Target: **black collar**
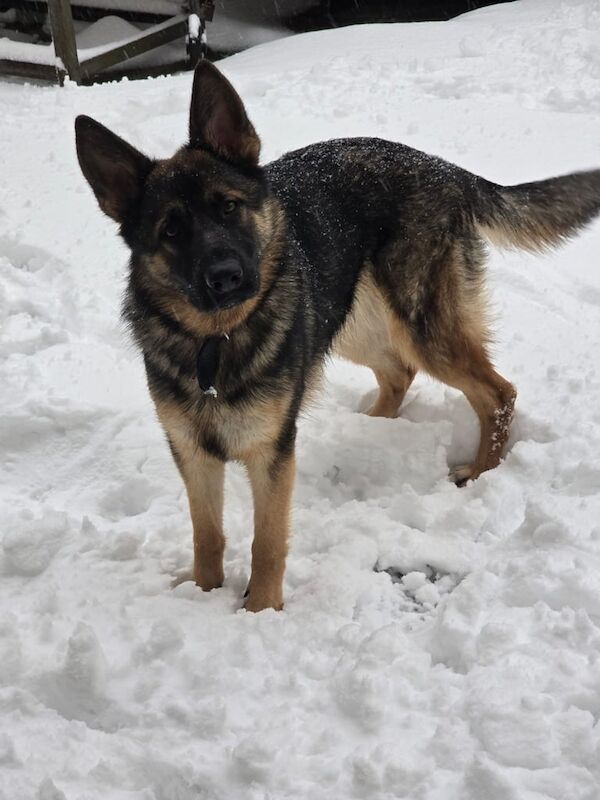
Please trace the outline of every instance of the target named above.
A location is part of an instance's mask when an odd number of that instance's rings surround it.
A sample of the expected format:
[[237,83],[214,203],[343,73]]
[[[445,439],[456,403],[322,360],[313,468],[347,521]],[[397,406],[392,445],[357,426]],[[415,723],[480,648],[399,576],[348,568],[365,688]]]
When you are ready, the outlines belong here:
[[197,370],[197,380],[202,393],[217,396],[215,385],[217,372],[219,367],[220,345],[225,337],[219,336],[206,338],[198,351],[196,364]]

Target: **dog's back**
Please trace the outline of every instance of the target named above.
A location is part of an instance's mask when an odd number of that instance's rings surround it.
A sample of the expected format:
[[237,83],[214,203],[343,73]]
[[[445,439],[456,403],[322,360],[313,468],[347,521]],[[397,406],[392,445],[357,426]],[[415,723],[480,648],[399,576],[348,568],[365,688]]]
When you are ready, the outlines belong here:
[[442,299],[459,310],[466,302],[478,306],[477,315],[483,314],[480,288],[484,255],[483,239],[502,246],[539,250],[556,245],[577,232],[600,212],[600,170],[509,187],[499,186],[443,160],[398,143],[372,138],[354,138],[321,142],[287,154],[266,167],[272,191],[283,205],[297,261],[304,263],[324,347],[338,331],[352,305],[358,279],[373,279],[389,303],[417,339],[425,341],[435,330],[435,313]]

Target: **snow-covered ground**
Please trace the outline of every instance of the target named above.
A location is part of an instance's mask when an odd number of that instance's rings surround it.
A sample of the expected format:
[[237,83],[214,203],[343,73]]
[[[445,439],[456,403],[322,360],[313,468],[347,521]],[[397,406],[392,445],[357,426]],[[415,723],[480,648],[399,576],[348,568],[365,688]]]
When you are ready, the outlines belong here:
[[[496,353],[499,369],[520,388],[510,452],[500,467],[460,491],[446,479],[449,464],[463,463],[475,449],[478,425],[463,396],[418,376],[398,420],[371,419],[359,413],[376,386],[368,371],[335,361],[329,367],[327,392],[301,423],[294,525],[283,612],[244,613],[239,606],[248,575],[251,520],[249,492],[241,469],[231,468],[228,479],[225,588],[206,595],[189,583],[171,591],[171,578],[191,561],[191,532],[185,496],[147,395],[141,363],[118,319],[127,255],[110,221],[102,216],[76,165],[72,121],[78,112],[94,116],[151,154],[167,156],[184,140],[192,76],[66,89],[0,84],[0,799],[11,800],[452,800],[599,800],[600,790],[600,223],[558,253],[539,258],[517,253],[491,255],[489,276],[498,317]],[[263,140],[265,160],[311,141],[342,135],[374,135],[401,140],[503,183],[523,181],[600,165],[600,7],[596,0],[523,0],[442,23],[358,27],[296,37],[257,48],[220,63],[241,92]]]

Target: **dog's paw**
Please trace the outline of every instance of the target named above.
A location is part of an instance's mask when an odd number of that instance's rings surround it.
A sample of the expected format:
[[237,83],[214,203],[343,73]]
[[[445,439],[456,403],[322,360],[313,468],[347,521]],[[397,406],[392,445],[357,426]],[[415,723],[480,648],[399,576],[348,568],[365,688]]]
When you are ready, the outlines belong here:
[[377,389],[374,389],[363,395],[360,399],[355,409],[359,413],[368,415],[375,404],[377,400],[379,393]]
[[170,587],[171,589],[175,589],[182,584],[188,582],[196,582],[193,573],[189,570],[181,572],[175,576],[171,582]]
[[193,582],[204,591],[210,591],[217,588],[221,588],[223,581],[223,576],[221,573],[201,575],[199,576],[188,570],[176,576],[171,583],[171,589],[174,589],[180,585],[187,582]]
[[275,593],[271,594],[265,593],[252,593],[251,590],[244,601],[243,608],[247,611],[257,613],[266,609],[272,608],[276,611],[282,610],[283,606],[283,600],[280,593]]
[[393,419],[397,418],[399,414],[399,406],[393,402],[385,402],[378,399],[366,413],[371,417]]
[[455,483],[457,487],[464,487],[468,482],[477,478],[479,474],[473,465],[461,465],[453,468],[449,474],[449,478]]

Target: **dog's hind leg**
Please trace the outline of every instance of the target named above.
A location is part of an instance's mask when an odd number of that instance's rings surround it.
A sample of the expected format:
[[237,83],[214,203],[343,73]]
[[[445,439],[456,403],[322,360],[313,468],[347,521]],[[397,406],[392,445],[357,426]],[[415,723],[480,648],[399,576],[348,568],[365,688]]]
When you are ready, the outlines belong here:
[[401,344],[393,340],[393,313],[376,285],[370,273],[366,272],[358,284],[352,309],[344,326],[334,342],[333,348],[335,353],[357,364],[369,367],[374,372],[379,388],[379,393],[375,402],[368,412],[369,416],[394,418],[416,374],[416,369],[405,361]]
[[476,457],[473,463],[455,468],[450,475],[458,486],[463,485],[469,480],[475,479],[483,472],[497,466],[501,459],[510,431],[516,397],[516,391],[512,384],[494,371],[483,344],[465,339],[457,342],[449,361],[437,359],[437,354],[424,353],[423,366],[431,375],[449,385],[462,391],[478,416],[480,425],[480,441]]
[[[484,342],[471,331],[460,327],[460,320],[456,319],[454,328],[444,338],[443,345],[437,340],[426,341],[413,336],[411,350],[412,356],[422,370],[444,383],[463,392],[476,413],[480,424],[480,442],[475,460],[470,464],[452,469],[451,478],[459,485],[476,478],[483,472],[497,466],[500,461],[510,430],[516,396],[516,391],[512,384],[496,372],[489,358]],[[402,320],[395,322],[398,338],[406,344],[409,327]]]
[[393,353],[387,353],[386,363],[381,363],[377,366],[372,366],[379,388],[379,393],[375,402],[368,412],[369,416],[391,418],[395,417],[416,374],[416,370],[404,364],[401,358]]
[[514,387],[495,371],[487,352],[489,337],[482,269],[484,253],[478,240],[467,232],[460,238],[441,237],[435,246],[420,252],[414,247],[412,264],[409,253],[400,260],[392,247],[383,255],[377,275],[394,311],[392,325],[392,342],[406,357],[408,361],[437,379],[463,392],[478,416],[481,429],[479,446],[474,462],[455,469],[452,476],[457,484],[461,485],[498,465],[508,438],[516,396]]

